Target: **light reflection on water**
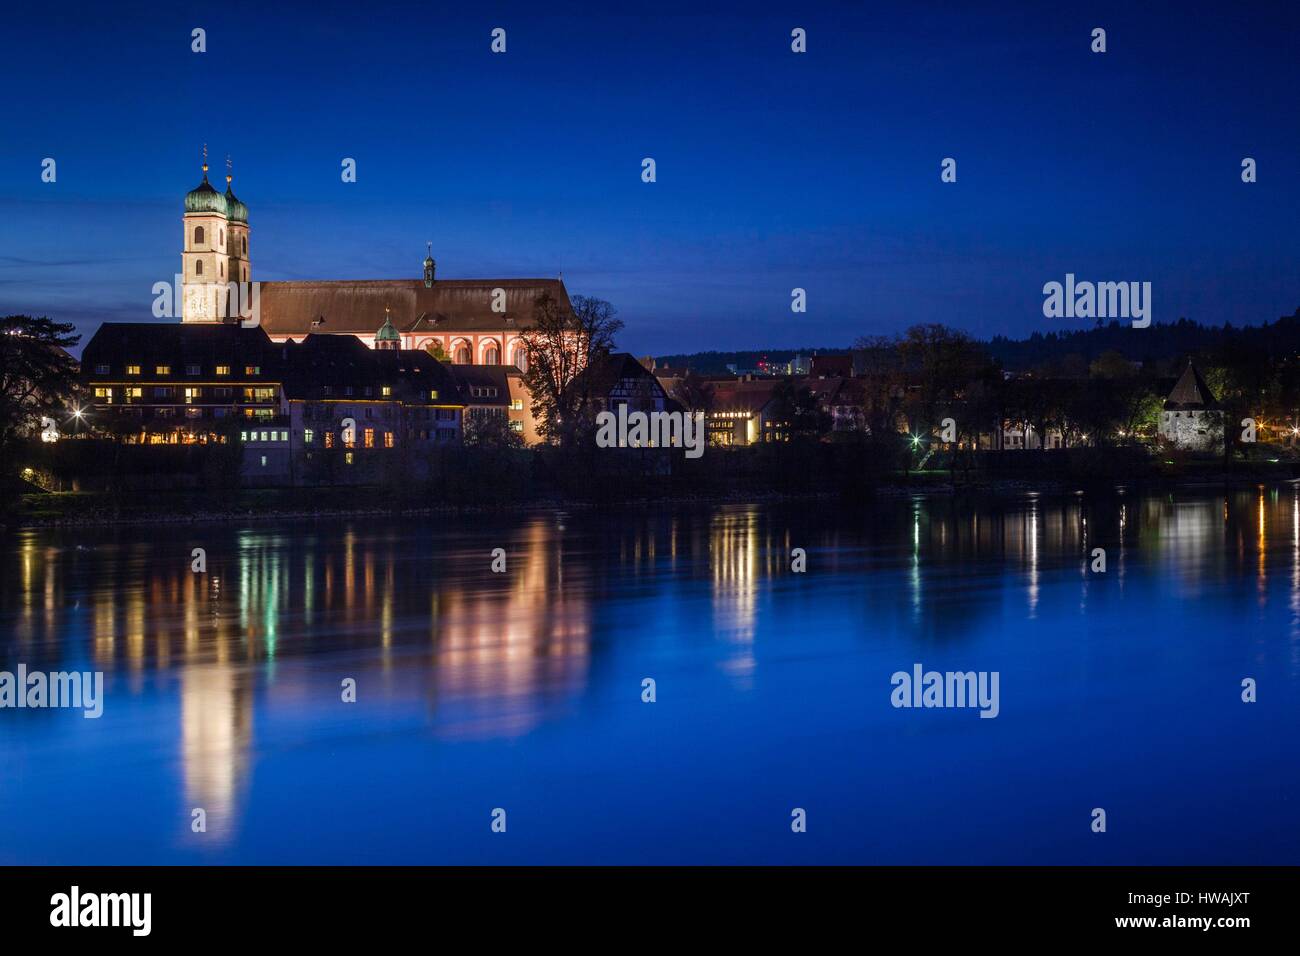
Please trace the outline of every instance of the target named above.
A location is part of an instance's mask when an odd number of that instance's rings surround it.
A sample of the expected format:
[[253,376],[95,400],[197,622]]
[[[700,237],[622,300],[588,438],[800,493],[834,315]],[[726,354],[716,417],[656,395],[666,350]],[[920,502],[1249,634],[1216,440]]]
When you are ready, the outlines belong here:
[[[1036,847],[960,829],[964,811],[935,800],[940,840],[894,845],[862,820],[796,847],[752,837],[725,849],[665,837],[698,788],[725,783],[737,838],[759,823],[761,800],[855,806],[876,796],[876,825],[931,803],[907,787],[941,786],[927,761],[984,761],[985,772],[1034,755],[1064,777],[1078,771],[1049,737],[1075,734],[1099,708],[1118,723],[1162,702],[1173,709],[1218,681],[1229,704],[1241,673],[1274,675],[1273,695],[1293,694],[1300,669],[1300,492],[1288,487],[1201,497],[1037,498],[1002,505],[919,499],[885,502],[863,513],[822,505],[399,521],[21,532],[4,539],[0,568],[0,660],[5,668],[103,669],[109,696],[100,722],[64,713],[0,712],[0,756],[11,769],[0,788],[0,861],[493,862],[473,839],[416,837],[384,816],[397,807],[476,818],[456,796],[495,786],[538,814],[567,821],[573,800],[589,798],[623,823],[603,839],[584,828],[520,839],[511,862],[1113,862],[1173,862],[1184,850],[1163,837],[1097,851],[1045,829]],[[889,673],[912,662],[1002,670],[1008,700],[998,721],[905,722],[886,706]],[[88,836],[70,809],[79,786],[106,802],[109,819]],[[1238,747],[1264,767],[1284,741],[1268,725]],[[310,837],[281,815],[290,792],[311,794]],[[1130,742],[1096,749],[1081,760],[1120,774]],[[653,729],[638,696],[644,675],[660,681]],[[196,850],[188,828],[190,807],[206,809],[209,832]],[[1242,847],[1251,840],[1229,827],[1222,838],[1226,862]],[[1037,778],[1021,784],[1049,805],[1059,794]],[[358,680],[358,704],[340,703],[342,677]],[[207,574],[190,572],[191,548],[207,549]],[[1107,574],[1089,572],[1093,547],[1107,549]],[[808,550],[808,574],[791,573],[793,547]],[[806,794],[785,793],[791,769],[802,768]],[[638,792],[646,776],[668,783],[657,799]],[[492,548],[508,551],[507,573],[490,572]],[[1190,759],[1205,742],[1165,740]],[[349,851],[362,816],[368,851]],[[989,796],[977,786],[963,797],[976,808]],[[1197,621],[1212,630],[1203,640],[1182,630]],[[379,780],[399,767],[406,790]],[[1162,691],[1141,687],[1175,678],[1184,683]],[[1295,839],[1271,843],[1274,853],[1292,853]]]

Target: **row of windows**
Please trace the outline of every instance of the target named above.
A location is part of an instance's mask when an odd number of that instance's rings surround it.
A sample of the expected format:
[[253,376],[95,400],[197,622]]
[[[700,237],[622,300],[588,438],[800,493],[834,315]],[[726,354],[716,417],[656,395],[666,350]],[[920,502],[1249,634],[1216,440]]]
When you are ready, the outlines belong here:
[[[186,376],[197,376],[202,374],[202,365],[189,364],[184,367]],[[126,364],[125,369],[125,375],[138,376],[142,374],[142,366],[138,364]],[[171,375],[172,366],[164,364],[154,366],[154,375],[165,376]],[[217,376],[229,376],[231,372],[231,365],[216,365],[213,372]],[[261,371],[260,365],[245,365],[243,374],[251,376],[260,375]],[[95,371],[96,375],[107,375],[111,373],[111,366],[107,364],[95,364]]]
[[[387,384],[379,387],[379,397],[390,398],[393,394],[393,388]],[[344,386],[341,394],[345,397],[352,397],[356,394],[353,386]],[[375,393],[372,386],[364,386],[361,391],[362,397],[373,397]],[[332,396],[334,392],[334,386],[326,385],[321,387],[324,396]],[[438,397],[438,390],[430,390],[430,399],[435,401]]]

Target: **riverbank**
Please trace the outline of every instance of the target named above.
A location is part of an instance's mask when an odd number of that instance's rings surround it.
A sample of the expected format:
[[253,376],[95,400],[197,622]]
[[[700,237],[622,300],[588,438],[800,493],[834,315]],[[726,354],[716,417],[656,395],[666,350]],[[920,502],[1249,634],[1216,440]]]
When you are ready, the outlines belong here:
[[1300,484],[1288,471],[1265,475],[1253,471],[1098,482],[957,476],[956,482],[948,471],[914,473],[866,486],[851,498],[830,490],[789,493],[738,489],[733,493],[588,500],[552,497],[474,504],[445,502],[429,505],[381,507],[357,504],[382,497],[371,487],[244,490],[218,499],[191,492],[126,493],[76,492],[21,495],[16,507],[0,523],[0,529],[227,523],[250,520],[313,521],[383,517],[423,517],[543,511],[680,507],[698,505],[820,502],[838,505],[873,498],[908,498],[918,496],[1016,497],[1030,494],[1047,497],[1080,493],[1111,494],[1232,490],[1264,484]]

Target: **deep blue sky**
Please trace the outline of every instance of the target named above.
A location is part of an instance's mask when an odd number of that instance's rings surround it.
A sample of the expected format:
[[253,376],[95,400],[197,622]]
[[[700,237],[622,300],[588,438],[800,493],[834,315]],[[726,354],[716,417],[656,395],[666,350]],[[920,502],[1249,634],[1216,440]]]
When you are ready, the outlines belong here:
[[[1155,321],[1262,322],[1300,307],[1300,65],[1296,3],[1012,5],[938,4],[634,4],[621,15],[570,4],[410,4],[315,3],[298,14],[266,4],[69,4],[7,12],[0,48],[5,87],[0,155],[0,310],[42,312],[92,330],[100,320],[149,319],[152,285],[180,267],[181,196],[198,182],[200,144],[209,143],[217,178],[232,154],[238,195],[249,205],[254,279],[416,277],[429,239],[444,277],[564,275],[569,291],[611,299],[628,325],[619,343],[636,352],[846,345],[857,336],[938,320],[986,337],[1089,324],[1042,317],[1042,284],[1072,271],[1083,279],[1152,281]],[[491,55],[488,33],[498,25],[508,30],[508,53]],[[1259,183],[1240,183],[1241,157],[1259,161]],[[790,313],[790,289],[808,289],[809,313]],[[790,53],[792,27],[808,29],[809,53]],[[1108,29],[1108,53],[1089,52],[1092,27]],[[358,159],[358,183],[340,182],[341,158]],[[208,53],[190,53],[190,29],[207,29]],[[955,156],[959,182],[941,184],[939,162]],[[640,182],[642,157],[658,160],[658,183]],[[57,159],[58,183],[40,182],[40,161]]]

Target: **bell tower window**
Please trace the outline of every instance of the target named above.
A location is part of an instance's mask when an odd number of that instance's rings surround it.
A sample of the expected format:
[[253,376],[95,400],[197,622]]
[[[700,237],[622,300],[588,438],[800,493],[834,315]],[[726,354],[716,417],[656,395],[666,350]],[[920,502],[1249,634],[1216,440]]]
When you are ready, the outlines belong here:
[[199,276],[203,275],[203,262],[200,260],[196,260],[195,265],[195,275]]
[[203,226],[196,226],[194,232],[194,242],[197,246],[203,244],[205,235]]

